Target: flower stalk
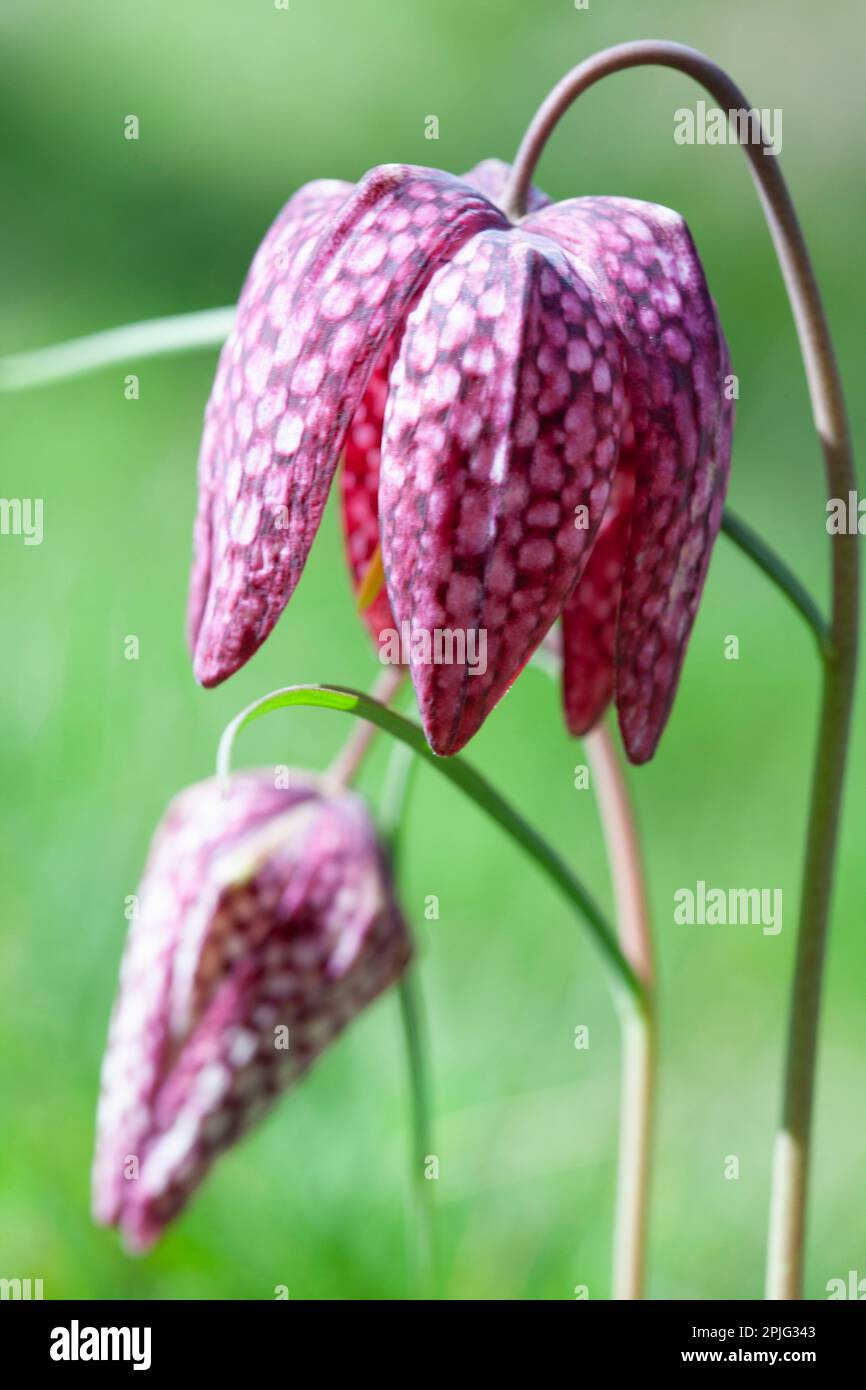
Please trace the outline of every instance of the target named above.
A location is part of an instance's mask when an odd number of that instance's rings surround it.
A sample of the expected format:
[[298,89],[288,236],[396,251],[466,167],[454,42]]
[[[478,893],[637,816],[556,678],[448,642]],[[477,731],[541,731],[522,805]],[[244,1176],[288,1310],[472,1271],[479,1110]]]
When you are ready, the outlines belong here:
[[[425,1165],[432,1148],[432,1111],[424,1010],[416,960],[401,980],[399,986],[400,1009],[406,1046],[407,1064],[412,1096],[413,1123],[410,1156],[410,1178],[416,1213],[416,1258],[420,1286],[432,1289],[435,1269],[435,1250],[433,1217],[432,1186],[425,1178]],[[392,874],[397,880],[406,806],[417,762],[411,749],[405,744],[395,743],[389,759],[380,807],[380,828],[390,856]]]
[[622,996],[620,1002],[622,1053],[619,1147],[615,1217],[612,1295],[615,1300],[638,1300],[645,1297],[646,1259],[657,1058],[656,1011],[651,923],[638,834],[624,773],[607,726],[602,722],[584,738],[602,823],[616,903],[617,924],[620,946],[645,988],[640,998]]
[[345,687],[309,684],[278,689],[247,706],[225,727],[217,755],[217,774],[223,784],[228,783],[235,740],[242,729],[259,717],[276,709],[307,706],[352,714],[373,723],[410,748],[471,799],[486,814],[529,856],[565,897],[583,921],[602,956],[614,994],[622,990],[642,998],[645,989],[621,949],[603,912],[566,862],[538,831],[511,806],[480,773],[460,757],[439,758],[430,750],[420,726],[365,694]]
[[412,1133],[410,1149],[410,1181],[409,1192],[413,1215],[415,1282],[420,1297],[434,1296],[436,1287],[436,1253],[433,1202],[433,1183],[427,1180],[424,1169],[432,1149],[432,1127],[429,1076],[425,1027],[417,964],[411,966],[399,982],[398,993],[402,1028],[405,1044],[412,1108]]
[[816,643],[819,655],[822,661],[832,652],[832,647],[829,626],[820,608],[803,584],[785,563],[743,519],[727,509],[723,517],[722,530],[733,543],[756,564],[784,595],[807,624]]
[[[823,694],[809,810],[797,951],[791,999],[781,1124],[774,1151],[765,1297],[771,1300],[802,1299],[807,1193],[819,1015],[834,868],[855,681],[858,634],[859,562],[856,534],[831,536],[832,592],[829,636],[822,654]],[[846,497],[856,484],[844,397],[828,322],[803,233],[778,161],[766,136],[761,143],[744,145],[787,290],[798,335],[816,430],[823,451],[828,498]],[[534,169],[548,138],[563,114],[582,93],[605,76],[635,66],[660,65],[680,70],[700,83],[724,110],[752,108],[743,92],[721,68],[695,49],[663,40],[622,44],[596,54],[569,72],[544,101],[527,131],[514,164],[503,206],[512,218],[522,217]]]

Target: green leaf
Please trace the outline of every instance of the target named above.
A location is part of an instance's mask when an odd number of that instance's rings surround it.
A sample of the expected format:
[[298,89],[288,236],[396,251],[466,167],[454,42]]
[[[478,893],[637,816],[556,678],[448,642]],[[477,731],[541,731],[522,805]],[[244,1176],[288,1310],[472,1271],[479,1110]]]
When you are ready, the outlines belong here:
[[606,963],[613,971],[614,980],[639,999],[644,993],[641,985],[619,948],[614,934],[597,904],[561,856],[492,786],[485,778],[460,757],[440,758],[429,749],[420,726],[365,694],[348,688],[325,685],[300,685],[274,691],[241,711],[227,727],[220,742],[217,763],[218,775],[227,787],[234,744],[240,731],[256,719],[274,710],[305,706],[344,712],[369,721],[394,738],[400,740],[456,786],[507,833],[556,885],[584,920]]

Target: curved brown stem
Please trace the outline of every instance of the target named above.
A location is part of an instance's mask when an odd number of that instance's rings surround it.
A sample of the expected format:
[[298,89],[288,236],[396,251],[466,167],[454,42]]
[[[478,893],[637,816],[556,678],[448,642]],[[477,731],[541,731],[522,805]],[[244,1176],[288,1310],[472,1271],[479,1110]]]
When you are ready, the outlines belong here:
[[617,928],[621,949],[646,990],[639,999],[623,998],[620,1003],[622,1052],[619,1149],[616,1196],[612,1292],[615,1300],[636,1300],[644,1298],[657,1052],[652,935],[639,840],[624,772],[607,725],[600,723],[584,739],[601,818],[616,902]]
[[[791,1001],[782,1122],[774,1153],[766,1294],[769,1299],[802,1298],[805,1221],[817,1039],[823,968],[856,667],[858,627],[858,536],[854,534],[832,536],[832,601],[828,647],[823,660],[823,696],[808,823],[797,952]],[[801,349],[816,431],[821,442],[829,498],[846,498],[856,483],[842,386],[826,316],[805,240],[778,161],[763,133],[761,143],[744,145],[787,289]],[[534,167],[551,132],[572,101],[600,79],[626,68],[658,64],[682,71],[702,85],[724,110],[753,109],[744,94],[724,71],[699,51],[666,41],[642,41],[606,49],[573,69],[554,89],[536,114],[519,149],[503,205],[514,220],[522,216]]]

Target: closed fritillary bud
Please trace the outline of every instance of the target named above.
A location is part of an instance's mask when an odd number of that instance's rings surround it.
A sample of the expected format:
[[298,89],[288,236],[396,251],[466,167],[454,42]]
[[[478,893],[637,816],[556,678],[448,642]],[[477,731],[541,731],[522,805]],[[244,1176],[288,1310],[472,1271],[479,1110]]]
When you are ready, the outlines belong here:
[[140,908],[130,928],[102,1073],[93,1179],[93,1210],[98,1221],[119,1226],[130,1249],[147,1249],[182,1208],[219,1153],[239,1138],[310,1065],[350,1021],[405,970],[411,953],[408,931],[394,898],[385,856],[363,803],[348,791],[328,792],[310,774],[294,773],[289,790],[276,789],[272,772],[234,775],[226,797],[214,780],[195,785],[174,799],[155,835],[139,894]]

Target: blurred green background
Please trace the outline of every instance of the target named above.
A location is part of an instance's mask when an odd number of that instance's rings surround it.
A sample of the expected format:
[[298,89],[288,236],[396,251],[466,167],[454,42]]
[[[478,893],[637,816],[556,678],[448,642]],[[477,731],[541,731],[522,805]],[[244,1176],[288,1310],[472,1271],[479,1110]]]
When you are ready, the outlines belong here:
[[[190,1211],[150,1257],[131,1261],[88,1217],[88,1174],[99,1063],[125,930],[123,898],[134,891],[153,826],[175,790],[210,773],[221,728],[240,707],[274,686],[311,679],[369,686],[378,669],[350,601],[332,505],[297,596],[260,654],[227,685],[207,693],[193,683],[183,633],[198,437],[216,353],[203,351],[0,398],[4,495],[45,498],[45,543],[0,542],[0,700],[2,931],[0,935],[0,1277],[43,1277],[46,1297],[269,1298],[284,1283],[294,1298],[402,1298],[411,1292],[406,1244],[407,1089],[396,998],[381,999],[250,1139],[221,1161]],[[866,213],[862,6],[792,0],[707,7],[661,0],[522,3],[517,0],[291,0],[287,13],[265,0],[9,5],[0,8],[2,354],[140,319],[233,302],[259,239],[293,188],[314,176],[356,177],[377,162],[410,161],[461,171],[489,154],[510,158],[537,103],[568,66],[611,42],[658,35],[693,43],[726,65],[757,105],[784,109],[783,164],[815,255],[847,386],[855,440],[865,428],[862,245]],[[778,1100],[818,677],[809,636],[781,598],[724,538],[719,541],[673,716],[655,762],[630,774],[644,834],[660,965],[664,1033],[649,1293],[658,1299],[760,1297],[771,1147]],[[407,820],[402,894],[416,928],[432,1043],[444,1294],[455,1299],[571,1298],[576,1283],[607,1297],[618,1100],[618,1031],[603,971],[580,925],[534,868],[439,777],[422,769]],[[647,70],[619,75],[587,95],[563,122],[544,157],[538,180],[555,198],[600,191],[670,203],[688,217],[718,303],[741,384],[730,500],[825,599],[828,568],[823,479],[789,310],[743,157],[737,149],[675,146],[672,112],[702,95],[678,74]],[[824,1298],[827,1279],[866,1272],[864,1077],[866,776],[861,698],[844,825],[823,1021],[807,1294]],[[530,669],[473,743],[469,755],[568,855],[605,904],[611,895],[592,794],[572,787],[582,748],[564,735],[555,687]],[[782,887],[786,919],[777,938],[755,928],[674,926],[673,891],[701,878],[711,885]],[[338,716],[286,711],[243,736],[242,762],[325,764],[349,730]],[[375,799],[387,750],[378,747],[362,782]],[[125,371],[140,372],[140,400],[123,398]],[[123,118],[139,115],[141,140],[123,140]],[[590,1050],[574,1051],[574,1027],[590,1026]],[[423,920],[424,896],[436,893],[441,919]],[[140,637],[140,660],[124,660],[125,635]],[[723,659],[726,635],[739,636],[740,661]],[[739,1156],[740,1180],[724,1179],[725,1156]],[[427,115],[439,116],[439,142],[424,140]]]

